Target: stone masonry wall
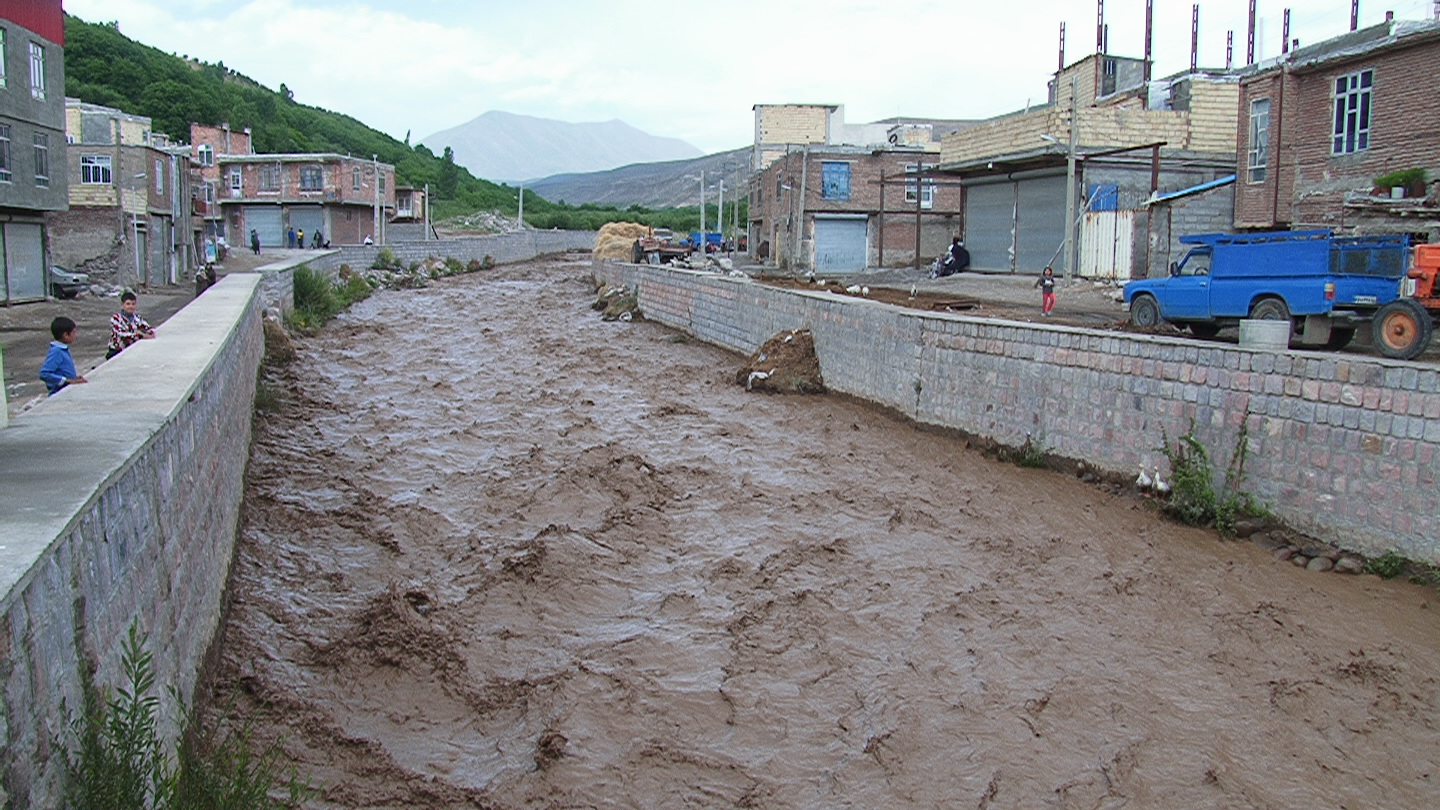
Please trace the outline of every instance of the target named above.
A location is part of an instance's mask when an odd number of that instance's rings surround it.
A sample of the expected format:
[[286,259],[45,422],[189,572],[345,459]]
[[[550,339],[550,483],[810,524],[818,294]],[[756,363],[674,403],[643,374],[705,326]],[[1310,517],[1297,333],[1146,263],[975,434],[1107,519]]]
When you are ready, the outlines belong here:
[[[63,757],[54,744],[66,742],[70,715],[81,705],[80,670],[93,668],[97,684],[120,684],[121,643],[133,622],[146,634],[158,685],[173,686],[188,704],[217,629],[238,526],[257,372],[264,348],[256,277],[229,277],[166,322],[159,340],[142,342],[86,375],[91,383],[42,402],[0,433],[0,578],[0,805],[15,809],[60,807]],[[170,715],[161,721],[162,732],[173,736],[179,719]],[[167,332],[185,339],[165,340]]]
[[527,230],[518,233],[442,240],[399,242],[383,246],[365,246],[345,245],[307,261],[312,268],[335,273],[343,263],[357,269],[371,266],[382,247],[388,248],[406,265],[431,257],[452,258],[468,263],[471,259],[482,260],[488,255],[497,263],[525,261],[539,256],[577,250],[592,250],[597,233],[590,231],[551,231]]
[[748,354],[781,329],[811,328],[827,387],[895,410],[923,424],[942,426],[1016,447],[1033,436],[1050,452],[1119,474],[1133,473],[1139,463],[1166,465],[1157,448],[1192,429],[1222,471],[1245,435],[1248,443],[1245,488],[1289,524],[1345,548],[1372,555],[1393,549],[1411,558],[1440,564],[1440,513],[1434,494],[1440,462],[1440,370],[1425,365],[1362,356],[1296,351],[1275,352],[1167,338],[919,312],[856,299],[781,290],[726,276],[605,261],[593,266],[597,278],[637,289],[643,315],[725,348]]

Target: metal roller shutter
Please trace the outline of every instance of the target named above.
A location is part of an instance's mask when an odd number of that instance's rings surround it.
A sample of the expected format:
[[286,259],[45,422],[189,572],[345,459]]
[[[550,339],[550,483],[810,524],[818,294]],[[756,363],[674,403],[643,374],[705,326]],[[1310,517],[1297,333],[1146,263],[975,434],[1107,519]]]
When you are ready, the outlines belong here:
[[256,230],[263,247],[285,247],[285,238],[280,206],[244,206],[245,233],[237,239],[235,247],[249,244],[249,230]]
[[48,292],[43,247],[43,228],[40,224],[6,223],[4,227],[4,277],[7,284],[7,301],[17,302],[44,299]]
[[1046,265],[1055,262],[1056,272],[1063,272],[1064,251],[1056,258],[1064,240],[1066,208],[1065,203],[1066,178],[1061,176],[1022,179],[1018,184],[1018,206],[1016,270],[1022,273],[1040,273]]
[[323,212],[321,206],[298,206],[289,208],[290,225],[298,230],[304,230],[307,246],[312,240],[315,232],[324,228]]
[[990,184],[969,186],[966,191],[966,222],[965,245],[971,256],[971,268],[976,270],[1013,271],[1015,203],[1015,184],[1010,181]]
[[867,236],[868,218],[862,216],[858,218],[827,218],[817,215],[815,222],[815,238],[816,270],[830,272],[856,272],[865,270],[867,262]]

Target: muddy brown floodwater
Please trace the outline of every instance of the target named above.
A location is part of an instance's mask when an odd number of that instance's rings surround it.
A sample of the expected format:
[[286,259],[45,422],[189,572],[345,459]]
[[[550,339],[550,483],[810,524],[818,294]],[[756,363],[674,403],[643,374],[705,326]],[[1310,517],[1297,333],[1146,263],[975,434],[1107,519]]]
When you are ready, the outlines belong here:
[[585,261],[558,258],[450,279],[423,290],[379,293],[301,345],[301,359],[275,380],[285,404],[257,428],[223,652],[209,711],[249,718],[325,788],[313,808],[633,808],[1440,807],[1440,635],[1435,592],[1403,582],[1315,573],[1276,563],[1258,548],[1167,523],[1141,498],[1113,495],[1060,473],[1015,468],[846,398],[749,395],[732,380],[745,358],[690,341],[657,323],[600,321]]

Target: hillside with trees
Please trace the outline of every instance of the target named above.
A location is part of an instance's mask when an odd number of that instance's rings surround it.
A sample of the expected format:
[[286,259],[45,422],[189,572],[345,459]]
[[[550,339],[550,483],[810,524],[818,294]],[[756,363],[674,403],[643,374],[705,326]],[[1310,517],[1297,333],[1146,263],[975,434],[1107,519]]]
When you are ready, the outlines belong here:
[[[274,91],[220,63],[211,64],[163,52],[125,37],[116,23],[91,23],[66,14],[66,96],[152,118],[152,128],[182,142],[188,141],[190,122],[251,129],[255,152],[326,152],[371,156],[396,167],[397,184],[431,188],[433,217],[437,219],[482,211],[517,214],[519,189],[477,178],[455,162],[449,147],[439,156],[422,144],[411,145],[369,127],[355,118],[298,102],[284,83]],[[587,205],[576,207],[553,203],[527,190],[525,197],[525,220],[536,228],[597,229],[607,221],[624,220],[688,230],[699,218],[698,207],[654,211],[634,206],[623,210],[615,206]]]

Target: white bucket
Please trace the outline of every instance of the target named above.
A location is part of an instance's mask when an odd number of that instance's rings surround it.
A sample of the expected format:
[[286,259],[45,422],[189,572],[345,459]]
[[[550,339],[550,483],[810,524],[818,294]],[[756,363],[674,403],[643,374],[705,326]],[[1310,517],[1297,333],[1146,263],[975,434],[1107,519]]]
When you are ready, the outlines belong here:
[[1239,325],[1239,346],[1245,348],[1282,351],[1288,349],[1291,327],[1289,319],[1280,320],[1242,319]]

